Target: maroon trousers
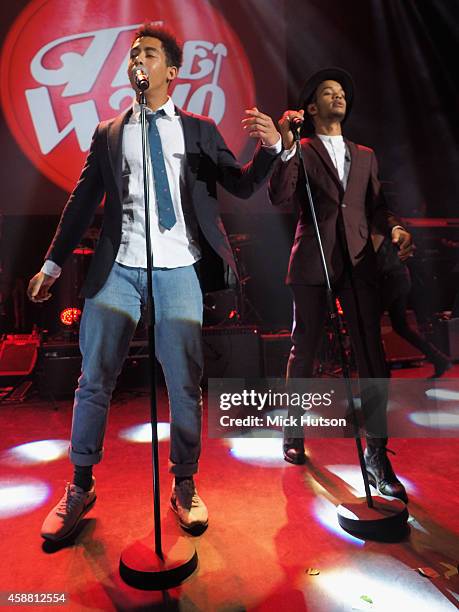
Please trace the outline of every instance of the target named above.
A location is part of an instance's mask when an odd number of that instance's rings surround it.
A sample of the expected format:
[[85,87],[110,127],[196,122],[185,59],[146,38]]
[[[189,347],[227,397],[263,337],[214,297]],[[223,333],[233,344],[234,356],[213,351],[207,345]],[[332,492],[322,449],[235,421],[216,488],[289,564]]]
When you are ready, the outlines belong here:
[[[342,276],[333,284],[334,294],[340,301],[351,339],[354,355],[360,379],[387,379],[388,374],[380,331],[381,298],[379,288],[378,279],[360,275],[358,270],[352,269],[350,263],[345,266]],[[321,340],[328,311],[325,286],[290,285],[293,294],[294,308],[294,320],[292,332],[292,345],[287,368],[287,378],[312,378],[314,361]],[[385,444],[387,435],[387,380],[379,380],[361,386],[361,404],[367,438],[373,439],[374,445]],[[300,433],[286,432],[286,436],[296,437]]]

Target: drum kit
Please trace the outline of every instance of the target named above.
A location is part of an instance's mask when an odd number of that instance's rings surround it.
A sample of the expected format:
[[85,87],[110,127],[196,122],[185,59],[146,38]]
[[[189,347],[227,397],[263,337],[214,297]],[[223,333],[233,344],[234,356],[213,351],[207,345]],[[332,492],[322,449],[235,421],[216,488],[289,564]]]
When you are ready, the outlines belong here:
[[244,233],[228,234],[229,242],[232,248],[237,270],[238,279],[229,267],[226,274],[226,281],[227,289],[214,292],[206,293],[204,297],[204,324],[212,326],[243,326],[251,324],[259,324],[263,321],[247,295],[247,286],[251,279],[248,270],[246,248],[254,244],[251,235]]

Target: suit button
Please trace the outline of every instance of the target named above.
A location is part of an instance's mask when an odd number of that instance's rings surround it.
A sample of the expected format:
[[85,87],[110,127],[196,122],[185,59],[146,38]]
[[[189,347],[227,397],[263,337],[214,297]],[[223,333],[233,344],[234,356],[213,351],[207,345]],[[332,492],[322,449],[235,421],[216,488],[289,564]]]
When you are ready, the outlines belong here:
[[342,203],[341,206],[342,208],[346,208],[344,207],[348,206],[344,203]]

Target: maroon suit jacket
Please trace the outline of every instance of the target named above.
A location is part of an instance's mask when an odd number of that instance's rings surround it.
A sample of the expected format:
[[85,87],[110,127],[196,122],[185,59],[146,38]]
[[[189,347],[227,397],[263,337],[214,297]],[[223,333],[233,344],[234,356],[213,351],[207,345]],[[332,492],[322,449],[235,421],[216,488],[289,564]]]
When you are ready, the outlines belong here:
[[[301,140],[302,151],[306,166],[329,273],[332,281],[341,275],[346,258],[339,241],[345,241],[352,265],[367,275],[376,275],[375,257],[370,238],[370,228],[375,228],[384,235],[389,235],[392,228],[402,223],[387,208],[378,177],[377,161],[373,150],[345,139],[351,159],[348,181],[345,191],[327,151],[321,140],[316,136]],[[324,285],[324,277],[307,196],[303,170],[299,171],[299,162],[297,155],[288,162],[277,161],[269,186],[269,195],[273,205],[293,205],[300,211],[286,279],[287,284]]]

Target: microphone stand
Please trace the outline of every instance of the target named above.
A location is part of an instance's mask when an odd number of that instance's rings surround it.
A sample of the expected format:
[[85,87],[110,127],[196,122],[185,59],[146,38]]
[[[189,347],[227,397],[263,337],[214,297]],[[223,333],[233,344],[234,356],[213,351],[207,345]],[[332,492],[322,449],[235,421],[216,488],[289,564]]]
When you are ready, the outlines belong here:
[[303,170],[305,179],[307,196],[320,256],[325,282],[327,304],[333,331],[338,340],[340,360],[345,385],[347,402],[347,415],[351,418],[356,447],[365,490],[365,498],[357,498],[356,502],[340,504],[337,509],[339,525],[345,530],[363,537],[376,538],[384,538],[393,532],[401,533],[405,527],[408,515],[405,503],[395,498],[388,499],[379,497],[372,497],[366,467],[351,382],[351,370],[349,357],[344,344],[343,325],[337,309],[335,296],[331,285],[327,262],[325,256],[308,175],[300,141],[301,124],[292,128],[296,145],[296,152],[300,166]]
[[140,122],[141,126],[144,196],[147,269],[147,306],[146,310],[148,335],[150,386],[150,410],[152,430],[153,509],[154,513],[154,551],[151,547],[150,537],[133,543],[122,552],[120,560],[120,574],[124,581],[130,585],[143,590],[163,590],[178,585],[191,575],[197,567],[198,559],[196,550],[186,537],[169,534],[162,538],[160,506],[159,456],[158,449],[156,377],[155,340],[155,315],[153,289],[153,273],[150,225],[150,184],[154,177],[150,170],[151,166],[148,162],[150,155],[146,109],[146,100],[145,91],[149,85],[147,79],[141,82],[140,105]]

